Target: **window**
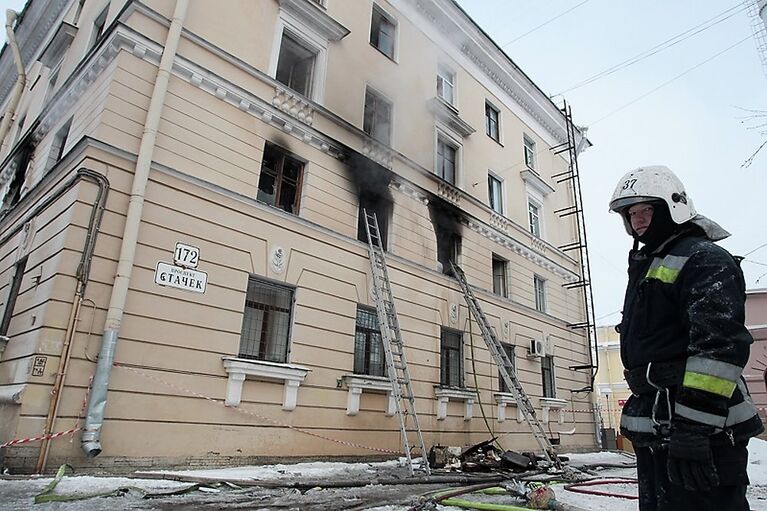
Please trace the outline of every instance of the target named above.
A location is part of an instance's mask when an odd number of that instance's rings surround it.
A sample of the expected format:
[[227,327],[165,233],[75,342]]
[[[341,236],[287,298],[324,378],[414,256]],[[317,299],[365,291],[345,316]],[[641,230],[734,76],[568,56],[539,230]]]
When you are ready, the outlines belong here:
[[454,105],[455,73],[448,69],[442,66],[438,67],[437,82],[437,96],[450,105]]
[[554,363],[553,356],[546,356],[541,358],[541,368],[543,391],[543,398],[556,398],[556,390],[554,370]]
[[375,376],[387,376],[385,356],[376,310],[363,307],[358,305],[357,310],[356,321],[354,355],[354,373]]
[[462,341],[462,333],[458,331],[442,327],[441,331],[440,354],[440,384],[446,386],[459,387],[463,387],[463,364]]
[[498,143],[500,141],[499,134],[499,117],[500,113],[498,109],[494,107],[489,103],[486,102],[485,107],[485,114],[486,134]]
[[541,236],[540,209],[539,205],[529,200],[528,203],[529,229],[533,236],[540,238]]
[[385,251],[387,247],[388,221],[391,214],[391,202],[377,194],[369,192],[362,192],[359,198],[358,229],[357,240],[368,243],[366,226],[365,211],[370,215],[375,214],[377,218],[379,232],[381,244]]
[[394,60],[395,42],[395,36],[396,26],[393,19],[389,16],[378,6],[374,4],[372,12],[370,43],[390,59]]
[[490,207],[497,213],[502,215],[504,211],[503,204],[503,194],[502,181],[492,174],[488,174],[488,194]]
[[547,308],[546,299],[546,280],[536,275],[535,274],[534,279],[535,307],[537,311],[546,312]]
[[103,9],[103,10],[97,17],[94,21],[93,26],[92,36],[90,48],[95,47],[100,40],[103,34],[106,25],[106,21],[108,10],[108,6]]
[[449,142],[446,138],[439,136],[437,142],[437,167],[436,172],[438,176],[454,186],[456,183],[456,171],[457,147]]
[[295,158],[280,148],[267,142],[265,147],[258,188],[257,200],[284,210],[290,213],[297,214],[299,209],[301,185],[304,163]]
[[[511,371],[514,372],[516,371],[515,357],[515,346],[510,344],[501,343],[502,349],[503,349],[511,364]],[[511,391],[510,390],[507,385],[499,370],[499,391],[503,393],[507,393]]]
[[527,167],[531,170],[535,171],[536,167],[536,143],[526,136],[523,139],[523,143],[524,161]]
[[442,266],[442,272],[448,275],[452,275],[452,270],[450,261],[458,265],[461,251],[461,236],[453,232],[442,230],[438,230],[437,235],[437,257]]
[[27,261],[27,257],[24,257],[14,265],[13,273],[10,284],[10,288],[0,324],[0,336],[6,336],[8,332],[16,301],[20,288]]
[[84,6],[85,0],[78,0],[78,4],[76,10],[73,20],[73,25],[77,25]]
[[253,276],[249,277],[244,311],[239,352],[239,358],[251,359],[282,363],[287,362],[288,347],[290,336],[290,327],[294,293],[292,288],[260,280]]
[[297,38],[284,31],[282,37],[275,78],[276,80],[297,92],[306,96],[311,96],[316,56],[316,52],[300,42]]
[[493,289],[493,293],[503,297],[508,297],[507,281],[508,283],[507,273],[508,261],[493,254],[492,259]]
[[368,88],[366,91],[365,100],[363,126],[363,131],[376,140],[386,145],[390,145],[391,135],[392,106],[390,102],[385,99],[379,94]]
[[26,123],[26,113],[20,117],[17,126],[17,131],[15,135],[14,141],[14,145],[19,141],[23,132],[25,123]]
[[48,160],[46,163],[45,171],[48,172],[62,158],[68,137],[72,121],[71,117],[56,133],[51,147]]
[[43,104],[47,104],[54,91],[56,83],[57,83],[61,67],[63,63],[64,57],[62,57],[59,61],[51,70],[49,75],[48,82]]
[[11,164],[14,168],[13,176],[8,180],[3,189],[2,198],[2,204],[0,207],[0,211],[6,210],[14,206],[20,199],[27,171],[34,153],[34,146],[28,142],[17,151]]

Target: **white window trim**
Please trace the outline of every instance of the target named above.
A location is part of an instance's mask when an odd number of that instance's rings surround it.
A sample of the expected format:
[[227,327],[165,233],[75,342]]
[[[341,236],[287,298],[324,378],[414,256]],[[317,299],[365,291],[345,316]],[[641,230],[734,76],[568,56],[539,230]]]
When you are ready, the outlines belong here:
[[[497,254],[494,252],[492,252],[491,257],[491,264],[497,261],[501,261],[504,265],[504,274],[505,280],[504,284],[506,293],[505,296],[494,292],[493,294],[498,297],[506,299],[510,299],[510,261]],[[493,270],[492,279],[494,284],[495,279],[494,268],[490,268]]]
[[528,207],[525,211],[527,217],[528,231],[531,236],[535,237],[531,229],[532,225],[530,221],[529,205],[531,203],[538,208],[538,229],[539,233],[537,238],[543,240],[546,238],[546,232],[544,218],[544,211],[543,200],[528,192]]
[[435,123],[435,132],[433,144],[433,150],[434,160],[433,167],[433,174],[438,177],[437,171],[439,158],[438,157],[438,144],[440,136],[445,139],[456,149],[455,176],[455,182],[452,186],[463,190],[464,181],[462,169],[463,145],[460,141],[461,137],[448,127],[441,123]]
[[228,380],[226,392],[226,406],[236,407],[240,405],[243,383],[247,376],[255,380],[271,382],[275,381],[283,383],[284,391],[282,409],[286,411],[292,411],[296,408],[298,388],[311,370],[302,366],[226,356],[222,357],[224,367],[228,375]]
[[372,44],[370,40],[370,36],[372,29],[372,14],[375,9],[380,11],[394,27],[394,43],[393,53],[391,60],[396,63],[399,63],[399,39],[400,33],[398,19],[393,15],[378,2],[373,1],[372,5],[367,34],[368,43],[377,51],[386,57],[389,58],[386,54]]
[[[504,144],[504,135],[502,125],[502,110],[493,102],[486,98],[485,100],[485,104],[493,108],[497,113],[497,119],[498,139],[497,141],[491,137],[486,132],[486,136],[495,142],[503,146]],[[486,117],[486,112],[484,112],[484,113]]]
[[268,71],[269,76],[276,79],[277,69],[283,35],[286,30],[293,37],[297,39],[315,53],[315,60],[311,90],[310,99],[321,105],[324,100],[327,70],[327,52],[328,40],[285,9],[281,9],[275,32]]
[[437,400],[437,420],[445,420],[447,417],[447,411],[448,403],[451,399],[455,401],[464,401],[464,421],[468,421],[472,419],[473,415],[473,405],[477,396],[476,391],[465,389],[459,389],[435,385],[434,388],[434,393]]
[[517,409],[516,419],[519,424],[524,420],[523,411],[518,405],[514,395],[510,393],[498,392],[493,394],[497,407],[497,422],[504,422],[507,418],[506,408],[510,406],[518,408]]
[[[523,159],[526,168],[538,174],[540,173],[538,166],[537,147],[537,142],[531,137],[523,133]],[[529,143],[532,145],[532,165],[528,165],[525,156],[527,149],[526,144]]]
[[[369,90],[389,103],[390,107],[390,126],[389,143],[388,147],[394,147],[395,137],[396,132],[395,127],[395,118],[396,114],[395,109],[395,104],[391,97],[383,92],[377,87],[365,81],[365,91],[362,98],[362,111],[361,128],[364,133],[365,104],[368,91]],[[377,140],[367,133],[365,134],[377,143],[381,144],[383,143]]]
[[439,63],[437,67],[437,77],[441,76],[443,71],[446,73],[452,74],[453,78],[452,84],[453,96],[453,101],[449,102],[439,95],[437,90],[435,92],[437,97],[441,100],[446,104],[457,111],[459,110],[458,104],[457,73],[455,72],[453,67],[446,64]]
[[546,285],[547,281],[548,280],[534,273],[534,278],[533,282],[534,286],[534,301],[537,306],[538,299],[538,288],[536,284],[539,280],[542,284],[542,293],[543,301],[541,310],[536,307],[537,312],[548,313],[548,301]]
[[[501,190],[502,212],[499,212],[491,207],[491,210],[500,215],[505,217],[507,213],[508,208],[507,207],[508,202],[507,199],[507,193],[505,180],[497,173],[490,169],[488,169],[488,174],[496,179],[500,182]],[[488,196],[488,203],[490,198]]]
[[342,383],[348,388],[347,407],[346,415],[353,416],[359,414],[360,402],[360,396],[365,391],[377,393],[388,393],[387,407],[385,413],[387,417],[394,416],[396,411],[396,404],[394,400],[391,383],[388,377],[355,374],[349,375],[342,375]]
[[558,424],[565,424],[564,412],[567,405],[567,400],[556,398],[548,398],[540,397],[540,403],[542,411],[542,421],[544,424],[548,424],[550,419],[550,411],[554,410],[558,412]]

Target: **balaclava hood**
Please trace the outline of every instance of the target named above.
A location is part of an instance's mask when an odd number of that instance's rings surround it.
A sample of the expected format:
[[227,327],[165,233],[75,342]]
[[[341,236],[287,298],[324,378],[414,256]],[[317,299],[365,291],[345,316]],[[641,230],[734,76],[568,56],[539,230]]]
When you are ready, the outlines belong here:
[[[647,250],[652,251],[677,232],[680,226],[674,222],[670,214],[668,207],[664,201],[653,201],[649,203],[654,207],[651,223],[645,232],[640,236],[635,233],[632,234],[636,239],[644,244]],[[628,214],[627,209],[625,214]]]

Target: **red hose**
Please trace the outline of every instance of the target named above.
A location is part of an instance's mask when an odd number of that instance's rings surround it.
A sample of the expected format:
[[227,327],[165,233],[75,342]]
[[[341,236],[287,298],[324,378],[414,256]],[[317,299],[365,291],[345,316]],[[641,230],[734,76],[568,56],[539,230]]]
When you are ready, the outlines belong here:
[[584,486],[593,486],[609,484],[638,484],[637,479],[610,479],[606,480],[598,480],[575,483],[564,486],[564,489],[572,492],[593,495],[605,496],[626,499],[637,500],[639,497],[635,495],[630,495],[606,492],[595,490],[591,490],[580,488]]

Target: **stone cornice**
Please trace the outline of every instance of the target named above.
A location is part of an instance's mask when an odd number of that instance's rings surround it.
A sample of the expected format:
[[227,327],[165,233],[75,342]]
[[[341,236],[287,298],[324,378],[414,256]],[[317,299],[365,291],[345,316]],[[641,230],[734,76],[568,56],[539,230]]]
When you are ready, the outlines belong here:
[[279,0],[280,6],[324,37],[330,41],[336,41],[340,40],[350,33],[348,29],[336,21],[323,10],[317,3],[310,0]]

